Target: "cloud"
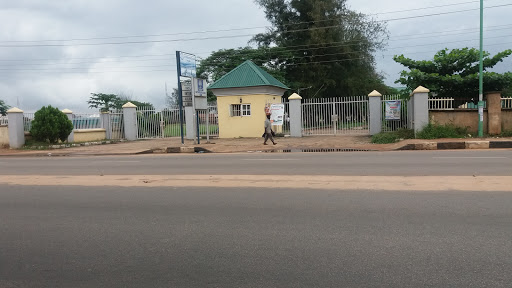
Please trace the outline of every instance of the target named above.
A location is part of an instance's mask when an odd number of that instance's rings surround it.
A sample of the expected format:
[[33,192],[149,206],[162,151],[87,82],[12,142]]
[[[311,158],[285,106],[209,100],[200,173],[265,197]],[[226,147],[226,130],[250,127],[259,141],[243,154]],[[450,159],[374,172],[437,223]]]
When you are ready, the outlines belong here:
[[[260,33],[268,23],[262,10],[251,0],[184,1],[88,0],[45,1],[41,0],[5,1],[0,9],[0,46],[54,44],[67,46],[43,47],[0,47],[0,97],[13,107],[19,102],[22,109],[35,111],[45,104],[82,111],[87,109],[86,101],[91,93],[120,93],[132,95],[135,100],[154,103],[158,108],[163,106],[165,99],[165,83],[171,89],[177,85],[175,50],[194,53],[201,57],[207,57],[210,52],[223,48],[245,47],[252,34]],[[430,59],[439,49],[471,46],[478,47],[478,10],[456,14],[390,21],[388,27],[391,36],[387,49],[376,54],[377,66],[386,77],[386,83],[392,86],[402,68],[391,59],[393,55],[402,54],[415,59]],[[460,5],[403,12],[396,11],[450,4],[437,1],[401,1],[349,0],[348,4],[352,9],[368,14],[379,12],[394,12],[373,16],[380,20],[409,17],[465,9],[478,8],[478,1]],[[491,30],[486,33],[486,49],[494,54],[512,45],[506,44],[512,38],[505,26],[503,30]],[[486,10],[486,26],[512,25],[507,19],[512,10],[511,6]],[[497,71],[511,71],[511,60],[499,64]],[[484,1],[487,6],[507,4],[507,0]],[[101,43],[138,42],[147,43],[136,43],[97,45]],[[129,37],[141,35],[159,35],[148,37]],[[207,39],[221,36],[230,36],[222,39]],[[249,30],[238,30],[247,27],[256,27]],[[225,29],[233,31],[210,32]],[[202,31],[210,31],[206,33],[189,33]]]

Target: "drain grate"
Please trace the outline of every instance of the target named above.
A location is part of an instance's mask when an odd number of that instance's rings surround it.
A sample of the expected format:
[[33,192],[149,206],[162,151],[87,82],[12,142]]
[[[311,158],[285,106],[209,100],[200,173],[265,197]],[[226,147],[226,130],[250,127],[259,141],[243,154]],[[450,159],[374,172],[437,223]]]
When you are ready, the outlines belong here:
[[298,153],[296,152],[312,153],[319,152],[317,153],[336,152],[366,152],[377,151],[375,150],[366,149],[348,148],[313,148],[311,149],[288,149],[272,150],[262,151],[260,152],[267,153]]

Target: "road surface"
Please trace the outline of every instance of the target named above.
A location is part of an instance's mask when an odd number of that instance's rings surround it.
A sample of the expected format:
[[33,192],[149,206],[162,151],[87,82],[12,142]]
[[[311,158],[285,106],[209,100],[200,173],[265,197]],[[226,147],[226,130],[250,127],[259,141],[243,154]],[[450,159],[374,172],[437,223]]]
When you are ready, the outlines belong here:
[[[71,158],[0,158],[0,287],[510,287],[512,277],[512,150],[487,151],[401,152],[195,155]],[[444,179],[453,184],[445,186],[434,179]]]

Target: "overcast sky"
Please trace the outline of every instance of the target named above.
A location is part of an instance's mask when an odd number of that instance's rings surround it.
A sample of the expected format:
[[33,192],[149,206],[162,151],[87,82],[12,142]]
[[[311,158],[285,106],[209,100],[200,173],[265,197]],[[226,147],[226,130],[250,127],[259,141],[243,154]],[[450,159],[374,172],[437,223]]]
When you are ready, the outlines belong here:
[[[87,101],[91,93],[104,93],[125,94],[136,100],[151,102],[158,108],[164,108],[166,82],[170,92],[177,84],[175,51],[186,51],[205,58],[212,51],[224,48],[234,48],[245,46],[252,35],[262,32],[268,24],[261,9],[251,0],[200,0],[192,1],[160,0],[146,1],[124,0],[68,0],[64,1],[34,0],[0,0],[0,98],[11,106],[18,106],[26,111],[34,111],[47,104],[76,111],[87,111]],[[429,1],[421,0],[347,0],[353,10],[367,14],[381,13],[373,16],[379,20],[387,20],[390,39],[386,49],[376,54],[378,70],[386,77],[386,84],[393,86],[402,68],[391,59],[393,55],[402,54],[415,59],[431,59],[435,52],[444,48],[479,47],[479,0],[461,0]],[[485,10],[485,50],[495,53],[512,47],[512,19],[512,0],[485,0],[485,7],[502,6]],[[495,67],[500,72],[512,70],[512,57]],[[437,14],[462,10],[469,11],[433,16]],[[365,94],[371,91],[360,91]],[[210,31],[229,30],[220,32]]]

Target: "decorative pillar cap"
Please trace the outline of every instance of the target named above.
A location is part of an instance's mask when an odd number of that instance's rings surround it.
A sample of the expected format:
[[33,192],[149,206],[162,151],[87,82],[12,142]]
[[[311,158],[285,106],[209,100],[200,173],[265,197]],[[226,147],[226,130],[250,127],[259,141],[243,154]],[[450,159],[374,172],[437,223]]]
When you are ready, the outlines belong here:
[[422,86],[420,86],[416,88],[413,92],[414,93],[429,93],[430,91],[430,90]]
[[369,94],[367,95],[370,97],[382,97],[382,94],[377,91],[378,90],[374,90]]
[[137,106],[130,102],[128,102],[121,107],[123,108],[136,108]]
[[288,97],[288,100],[301,100],[302,98],[301,96],[296,93],[293,93],[292,95]]
[[73,112],[72,111],[68,109],[65,109],[61,111],[65,114],[72,114]]
[[14,107],[10,109],[6,112],[9,113],[23,113],[24,111],[16,107]]

